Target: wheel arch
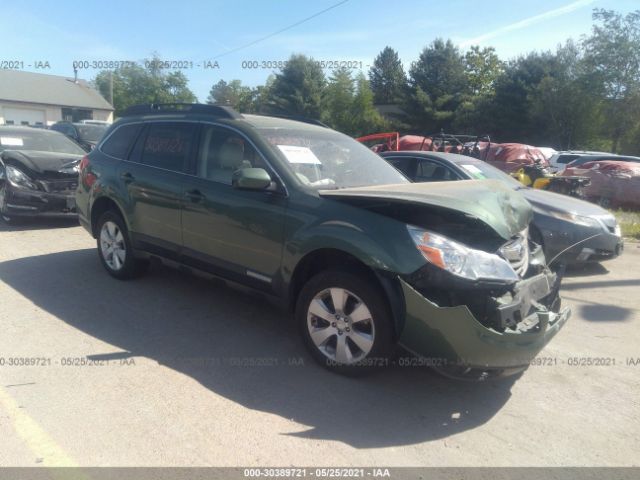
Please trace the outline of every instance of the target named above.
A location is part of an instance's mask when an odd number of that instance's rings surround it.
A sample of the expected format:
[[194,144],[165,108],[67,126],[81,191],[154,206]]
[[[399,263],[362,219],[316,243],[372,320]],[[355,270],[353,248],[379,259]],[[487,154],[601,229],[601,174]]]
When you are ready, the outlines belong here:
[[306,282],[316,274],[329,269],[341,270],[362,275],[371,280],[384,293],[386,302],[392,317],[394,337],[398,339],[404,325],[404,298],[401,287],[396,275],[391,273],[374,269],[352,254],[336,248],[319,248],[304,255],[296,265],[290,280],[287,295],[288,310],[294,311],[299,294]]
[[121,217],[128,229],[129,227],[126,217],[123,213],[123,210],[117,202],[111,198],[106,196],[102,196],[95,199],[92,204],[90,212],[91,228],[91,233],[95,239],[97,236],[97,225],[98,221],[103,214],[108,211],[114,211]]

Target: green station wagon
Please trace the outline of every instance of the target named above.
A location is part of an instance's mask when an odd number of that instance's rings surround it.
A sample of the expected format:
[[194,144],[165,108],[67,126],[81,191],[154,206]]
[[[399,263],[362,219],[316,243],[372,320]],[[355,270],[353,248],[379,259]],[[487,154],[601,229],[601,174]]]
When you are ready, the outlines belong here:
[[294,313],[305,343],[316,360],[333,370],[348,373],[391,363],[397,344],[441,372],[455,377],[476,378],[521,372],[567,321],[571,311],[559,305],[560,276],[547,268],[541,248],[527,237],[533,210],[520,194],[497,181],[485,180],[415,184],[357,141],[312,121],[238,113],[226,107],[192,104],[134,106],[107,131],[99,146],[81,160],[76,203],[81,224],[97,239],[99,258],[109,274],[118,279],[130,279],[143,273],[152,258],[263,291]]

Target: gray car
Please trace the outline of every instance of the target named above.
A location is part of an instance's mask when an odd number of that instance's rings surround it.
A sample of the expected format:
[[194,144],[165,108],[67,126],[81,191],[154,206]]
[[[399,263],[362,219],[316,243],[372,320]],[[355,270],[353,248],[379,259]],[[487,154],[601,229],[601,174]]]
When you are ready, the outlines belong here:
[[530,232],[531,238],[538,243],[542,244],[549,263],[560,261],[567,264],[579,264],[587,262],[596,262],[614,258],[621,254],[624,246],[619,226],[614,216],[597,205],[571,197],[547,191],[526,187],[510,176],[483,161],[462,155],[433,152],[405,151],[391,151],[380,154],[388,161],[414,182],[450,181],[468,179],[499,179],[520,191],[534,208],[534,218]]

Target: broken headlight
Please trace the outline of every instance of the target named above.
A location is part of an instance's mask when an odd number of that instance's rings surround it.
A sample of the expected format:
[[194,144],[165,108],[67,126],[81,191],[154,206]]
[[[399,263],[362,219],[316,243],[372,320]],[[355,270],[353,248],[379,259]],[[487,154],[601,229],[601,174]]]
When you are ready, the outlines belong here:
[[34,190],[38,189],[37,185],[25,174],[20,170],[10,165],[5,165],[6,178],[14,187]]
[[455,275],[472,280],[484,279],[489,280],[499,280],[507,282],[515,282],[520,279],[509,263],[497,255],[469,248],[460,243],[441,235],[408,224],[408,230],[414,243],[425,259],[430,263]]

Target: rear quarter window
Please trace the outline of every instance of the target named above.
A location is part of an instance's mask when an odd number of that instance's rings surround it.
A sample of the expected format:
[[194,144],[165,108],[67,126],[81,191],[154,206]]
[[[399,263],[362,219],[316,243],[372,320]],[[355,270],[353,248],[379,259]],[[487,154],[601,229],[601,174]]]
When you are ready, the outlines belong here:
[[141,124],[132,124],[128,125],[124,125],[116,129],[106,140],[101,147],[102,152],[113,157],[121,159],[126,159],[127,155],[141,128]]

